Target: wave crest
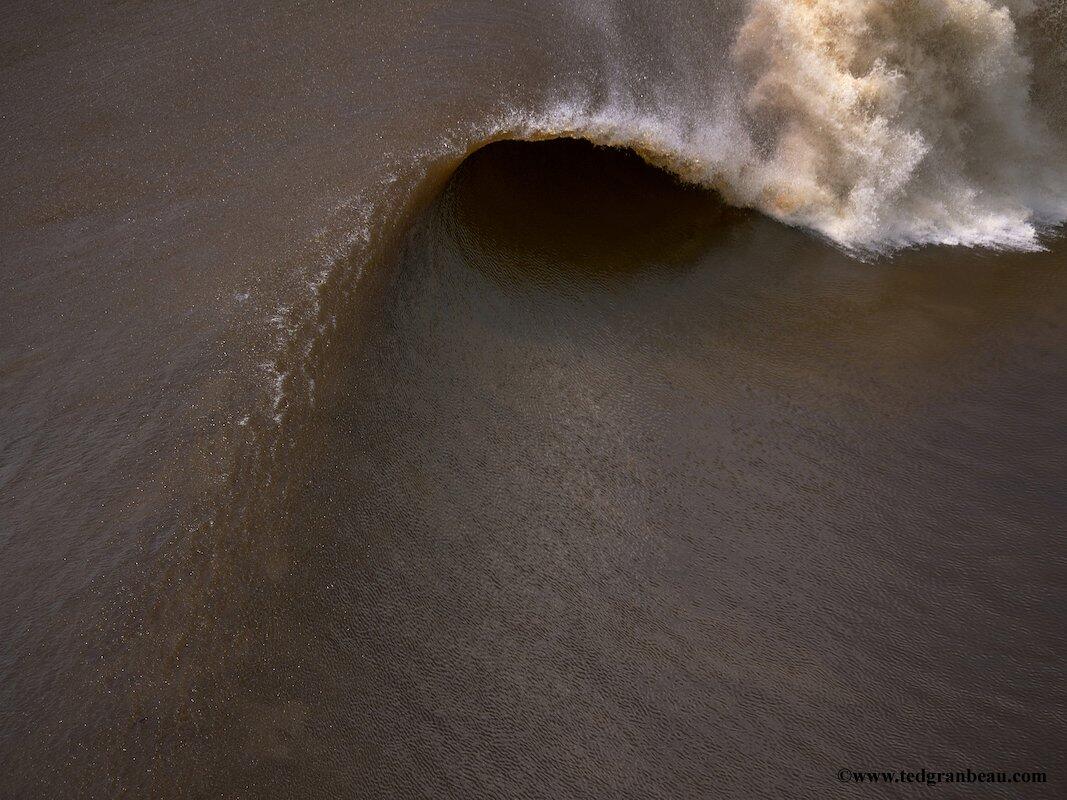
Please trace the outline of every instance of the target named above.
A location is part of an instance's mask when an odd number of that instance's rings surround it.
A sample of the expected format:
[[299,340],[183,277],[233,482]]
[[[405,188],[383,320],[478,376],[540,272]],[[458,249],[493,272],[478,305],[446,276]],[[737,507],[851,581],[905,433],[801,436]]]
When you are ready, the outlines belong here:
[[733,44],[732,59],[741,80],[736,95],[723,99],[711,120],[680,107],[647,111],[617,101],[599,108],[587,103],[566,103],[541,116],[504,124],[504,133],[528,139],[571,134],[602,144],[629,147],[686,180],[718,189],[728,201],[760,210],[787,223],[812,228],[850,250],[883,250],[918,244],[953,244],[1029,250],[1040,249],[1039,232],[1067,220],[1067,179],[1063,145],[1053,137],[1031,97],[1031,62],[1025,53],[1016,19],[1036,12],[1030,2],[998,7],[984,0],[754,0]]

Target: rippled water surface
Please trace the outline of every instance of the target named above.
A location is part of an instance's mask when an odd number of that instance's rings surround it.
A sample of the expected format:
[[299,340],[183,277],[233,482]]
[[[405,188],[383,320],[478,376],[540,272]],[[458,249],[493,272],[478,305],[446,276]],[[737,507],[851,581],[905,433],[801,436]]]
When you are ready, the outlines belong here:
[[[6,305],[0,324],[0,789],[2,797],[809,797],[894,796],[839,783],[837,769],[1034,770],[1062,776],[1067,409],[1067,257],[1057,227],[1067,208],[1060,135],[1063,9],[1056,3],[921,2],[877,12],[864,3],[514,2],[307,4],[299,7],[201,3],[11,4],[3,13],[0,256]],[[1051,785],[982,787],[992,797],[1057,797]]]

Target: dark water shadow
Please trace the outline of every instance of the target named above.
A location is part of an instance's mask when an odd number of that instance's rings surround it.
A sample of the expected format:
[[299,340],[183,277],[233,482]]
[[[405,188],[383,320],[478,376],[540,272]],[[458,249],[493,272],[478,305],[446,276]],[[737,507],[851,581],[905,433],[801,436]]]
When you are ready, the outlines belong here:
[[508,282],[551,287],[622,283],[633,279],[638,273],[666,269],[681,269],[724,240],[748,214],[724,204],[715,194],[681,182],[648,164],[631,151],[599,147],[583,140],[558,139],[539,143],[506,141],[490,145],[473,154],[457,170],[440,200],[439,214],[474,266],[502,285]]

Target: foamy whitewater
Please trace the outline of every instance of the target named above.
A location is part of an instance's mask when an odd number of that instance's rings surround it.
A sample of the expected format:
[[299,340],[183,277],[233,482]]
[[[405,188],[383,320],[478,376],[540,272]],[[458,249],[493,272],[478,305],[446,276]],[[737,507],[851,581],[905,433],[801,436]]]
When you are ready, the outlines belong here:
[[[694,115],[691,106],[675,105],[648,113],[618,100],[605,108],[582,102],[563,105],[538,118],[527,118],[501,131],[523,138],[578,136],[605,145],[629,147],[686,180],[718,190],[728,202],[759,210],[789,224],[809,228],[852,250],[882,251],[926,243],[1029,250],[1040,249],[1039,233],[1067,219],[1067,174],[1063,143],[1055,140],[1031,96],[1032,61],[1021,42],[1018,21],[1035,17],[1044,30],[1062,29],[1063,4],[993,3],[980,0],[754,0],[731,51],[738,87],[718,100],[711,117]],[[1062,50],[1049,55],[1062,61]]]

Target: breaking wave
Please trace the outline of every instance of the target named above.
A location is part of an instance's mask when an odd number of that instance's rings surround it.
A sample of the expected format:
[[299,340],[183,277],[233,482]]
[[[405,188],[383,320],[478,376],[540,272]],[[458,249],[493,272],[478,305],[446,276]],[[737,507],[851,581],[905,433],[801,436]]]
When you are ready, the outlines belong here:
[[[784,222],[816,231],[844,248],[859,251],[884,251],[912,245],[941,244],[1029,250],[1040,249],[1040,233],[1067,220],[1067,160],[1062,142],[1055,139],[1032,93],[1034,64],[1018,22],[1034,19],[1043,31],[1062,23],[1064,13],[1060,4],[998,6],[984,0],[754,0],[730,52],[737,85],[722,93],[709,119],[681,105],[648,113],[635,105],[564,104],[542,116],[520,120],[503,134],[532,139],[563,135],[634,149],[649,161],[689,181],[717,190],[729,202],[758,210]],[[1046,40],[1046,63],[1062,67],[1067,51]]]
[[561,87],[559,98],[540,110],[509,109],[441,133],[432,146],[381,165],[380,175],[360,196],[341,202],[320,232],[305,280],[305,301],[290,301],[268,313],[274,333],[260,363],[269,383],[270,407],[261,417],[268,428],[280,425],[297,406],[314,406],[316,388],[326,377],[326,351],[343,310],[357,300],[364,270],[404,226],[413,206],[433,196],[467,155],[495,141],[569,137],[631,150],[682,180],[717,191],[726,202],[759,211],[789,225],[807,229],[863,259],[922,244],[1040,251],[1043,238],[1067,220],[1067,148],[1049,122],[1067,115],[1057,94],[1057,75],[1067,74],[1066,12],[1061,2],[1034,3],[1018,0],[1002,5],[980,0],[750,0],[735,21],[709,20],[708,25],[727,25],[725,53],[711,53],[712,69],[692,55],[693,31],[668,60],[675,68],[656,75],[650,92],[617,86],[631,69],[613,36],[610,15],[595,22],[604,43],[607,86]]

